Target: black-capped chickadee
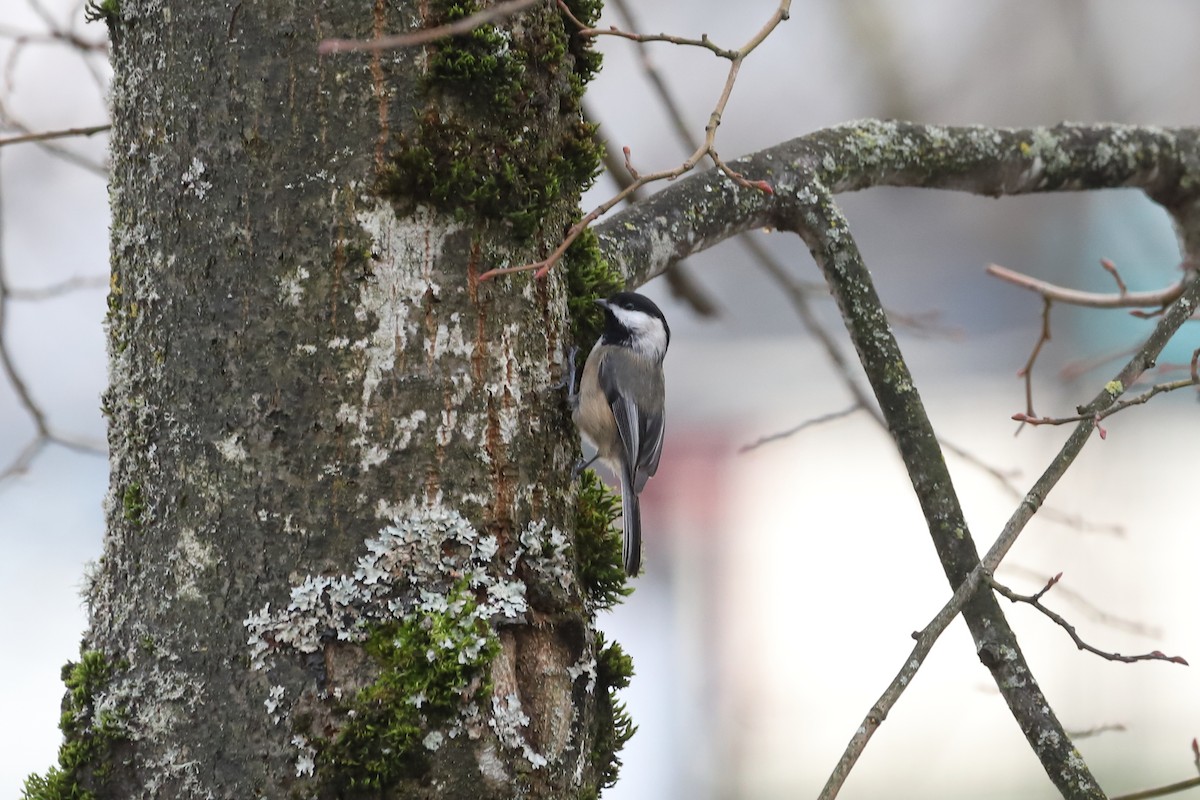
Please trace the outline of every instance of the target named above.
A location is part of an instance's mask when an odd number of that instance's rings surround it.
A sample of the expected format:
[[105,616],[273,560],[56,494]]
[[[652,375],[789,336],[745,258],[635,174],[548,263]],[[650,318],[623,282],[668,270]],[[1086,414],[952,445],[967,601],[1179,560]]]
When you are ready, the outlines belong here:
[[623,562],[626,573],[632,577],[640,571],[641,543],[639,495],[649,477],[655,474],[659,463],[664,435],[664,378],[662,364],[670,339],[670,330],[660,309],[645,296],[630,292],[621,292],[597,303],[605,309],[605,329],[586,359],[578,394],[573,397],[573,418],[581,433],[597,450],[595,458],[605,463],[620,480],[623,523]]

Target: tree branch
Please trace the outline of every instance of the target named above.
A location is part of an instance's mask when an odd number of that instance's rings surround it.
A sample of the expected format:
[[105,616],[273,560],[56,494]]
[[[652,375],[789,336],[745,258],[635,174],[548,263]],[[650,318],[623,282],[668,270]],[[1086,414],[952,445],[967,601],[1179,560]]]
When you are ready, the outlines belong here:
[[1195,188],[1179,180],[1200,158],[1198,129],[1143,128],[1124,125],[1061,125],[1050,128],[1012,129],[940,126],[869,120],[828,128],[766,149],[729,163],[732,169],[772,182],[775,195],[742,189],[714,172],[698,173],[655,194],[646,201],[594,226],[610,263],[626,275],[630,284],[638,285],[663,271],[666,265],[747,230],[774,226],[780,210],[809,193],[808,182],[816,178],[833,194],[883,186],[935,188],[993,196],[1122,187],[1142,189],[1177,215],[1187,251],[1200,253],[1200,225],[1185,224],[1200,215]]
[[704,140],[682,164],[673,168],[635,176],[633,182],[585,215],[569,229],[560,245],[546,258],[536,262],[516,266],[490,269],[480,275],[479,280],[488,280],[502,275],[535,270],[535,276],[542,279],[561,258],[574,240],[596,220],[646,184],[666,180],[672,180],[691,171],[706,157],[712,160],[718,172],[740,187],[769,195],[775,190],[767,180],[747,180],[741,171],[730,166],[720,157],[715,147],[716,132],[738,76],[743,61],[784,21],[789,20],[791,0],[780,0],[778,7],[768,20],[746,43],[733,54],[725,83],[706,124]]
[[[832,199],[833,193],[886,185],[955,189],[991,195],[1128,186],[1142,188],[1175,215],[1186,250],[1193,253],[1200,240],[1195,190],[1181,180],[1196,159],[1197,132],[1117,126],[1060,126],[1050,129],[1014,130],[939,127],[885,122],[863,122],[819,132],[758,153],[734,164],[734,169],[772,181],[774,195],[747,192],[710,174],[697,174],[596,226],[604,254],[637,285],[677,260],[750,228],[772,225],[801,234],[825,273],[914,485],[948,578],[957,591],[994,569],[1091,435],[1095,419],[1082,419],[1057,456],[1021,502],[982,563],[974,549],[937,442],[845,220]],[[993,594],[971,595],[963,611],[980,653],[1047,774],[1065,797],[1104,797],[1030,674]],[[1196,307],[1200,282],[1193,281],[1164,314],[1148,340],[1117,377],[1122,387],[1132,384]],[[1097,414],[1117,400],[1110,383],[1086,409]]]
[[[956,593],[981,563],[932,426],[845,219],[831,196],[816,179],[807,182],[807,195],[797,199],[789,215],[779,214],[778,225],[803,237],[829,283],[880,408],[905,465],[946,576]],[[962,611],[983,662],[990,670],[1013,715],[1053,783],[1066,798],[1103,798],[1097,782],[1081,759],[1031,674],[1015,637],[992,593],[974,593],[964,602]]]
[[1139,292],[1120,290],[1116,294],[1094,293],[1067,288],[1034,278],[996,264],[991,264],[985,269],[988,274],[1007,282],[1034,292],[1049,301],[1058,301],[1073,305],[1103,309],[1159,307],[1167,305],[1181,294],[1188,279],[1187,275],[1177,283],[1163,289]]
[[32,142],[43,142],[61,138],[80,137],[87,137],[110,130],[111,124],[103,124],[91,126],[49,131],[27,133],[8,137],[0,137],[0,147],[16,144]]
[[996,591],[1014,603],[1020,602],[1030,605],[1066,631],[1077,647],[1107,660],[1128,663],[1150,660],[1160,660],[1187,666],[1188,662],[1180,656],[1168,656],[1159,651],[1139,655],[1127,656],[1119,653],[1101,650],[1085,642],[1079,635],[1075,627],[1060,615],[1052,611],[1041,603],[1041,599],[1061,578],[1061,572],[1048,580],[1042,589],[1032,595],[1021,595],[992,578],[988,578],[989,585]]

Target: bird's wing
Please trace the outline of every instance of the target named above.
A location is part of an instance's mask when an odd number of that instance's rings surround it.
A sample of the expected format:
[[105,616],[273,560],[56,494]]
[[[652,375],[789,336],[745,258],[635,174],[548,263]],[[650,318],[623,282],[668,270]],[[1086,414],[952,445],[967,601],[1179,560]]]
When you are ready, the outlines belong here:
[[600,369],[599,382],[611,409],[624,450],[624,463],[630,465],[634,490],[640,493],[649,477],[656,472],[660,458],[665,429],[663,412],[645,414],[644,405],[625,393],[612,378],[607,361]]

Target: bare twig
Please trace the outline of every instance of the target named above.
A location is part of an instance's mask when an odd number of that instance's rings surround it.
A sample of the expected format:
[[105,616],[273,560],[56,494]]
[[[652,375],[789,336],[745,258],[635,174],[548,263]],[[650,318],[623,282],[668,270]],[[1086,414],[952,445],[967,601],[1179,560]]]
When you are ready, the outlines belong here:
[[456,21],[441,26],[367,40],[328,38],[322,40],[318,46],[318,53],[322,55],[334,53],[379,51],[414,46],[467,33],[484,24],[513,15],[524,9],[547,0],[507,0]]
[[1027,410],[1027,416],[1034,416],[1033,403],[1032,371],[1041,350],[1045,343],[1051,340],[1051,332],[1050,319],[1052,304],[1051,298],[1043,296],[1042,320],[1040,334],[1024,367],[1018,371],[1018,376],[1023,378],[1025,385],[1025,390]]
[[[1145,403],[1156,395],[1200,384],[1196,371],[1194,370],[1188,379],[1156,384],[1142,394],[1116,402],[1102,411],[1098,412],[1061,417],[1039,417],[1023,414],[1014,414],[1013,419],[1029,425],[1062,425],[1089,419],[1097,422],[1129,407]],[[1113,391],[1119,394],[1125,389],[1110,382]]]
[[[560,259],[573,242],[595,220],[636,191],[650,182],[674,179],[692,170],[706,156],[728,177],[739,185],[770,194],[774,189],[765,180],[751,181],[724,163],[715,149],[715,137],[742,63],[770,34],[782,22],[789,19],[791,0],[781,0],[777,9],[755,35],[734,53],[724,86],[706,125],[704,142],[678,167],[641,175],[611,198],[592,210],[570,228],[562,241],[546,258],[536,262],[517,266],[491,269],[481,274],[478,280],[487,280],[502,275],[535,270],[535,278],[543,278]],[[581,33],[592,29],[583,28]]]
[[1046,299],[1074,305],[1096,308],[1142,308],[1166,306],[1179,297],[1186,285],[1187,277],[1168,287],[1154,291],[1136,292],[1122,291],[1116,294],[1086,292],[1055,285],[992,263],[986,269],[987,273],[1002,280],[1034,292]]
[[[690,273],[683,261],[672,265],[664,273],[664,277],[673,295],[690,305],[694,312],[703,317],[714,317],[718,315],[718,307],[713,299]],[[624,160],[607,137],[597,135],[603,144],[603,160],[609,176],[622,188],[630,184],[634,179],[629,174]],[[628,198],[630,202],[636,202],[642,197],[642,193],[635,191]]]
[[1113,278],[1118,288],[1120,295],[1126,295],[1128,292],[1128,288],[1116,267],[1114,262],[1106,258],[1100,260],[1100,264]]
[[9,287],[7,291],[8,298],[18,301],[38,301],[61,296],[77,290],[102,289],[110,286],[110,279],[100,276],[76,276],[60,282],[42,287],[22,289]]
[[21,137],[35,135],[29,140],[42,150],[69,163],[87,170],[100,176],[108,176],[108,170],[105,164],[96,162],[61,145],[56,138],[40,138],[40,134],[16,118],[4,107],[3,100],[0,98],[0,122],[5,127],[19,131]]
[[[1102,609],[1087,599],[1080,593],[1060,583],[1056,588],[1056,595],[1072,603],[1092,620],[1108,627],[1136,635],[1152,638],[1162,637],[1162,631],[1156,627],[1115,615]],[[1044,572],[1006,562],[1004,572],[1019,575],[1039,581],[1043,579]]]
[[[654,89],[662,109],[670,121],[677,140],[688,151],[694,151],[698,145],[691,129],[685,121],[682,109],[669,89],[664,77],[651,60],[649,48],[637,48],[638,62],[640,68]],[[634,29],[639,27],[629,3],[624,0],[611,0],[610,5],[627,28]]]
[[0,481],[24,472],[47,444],[57,444],[81,452],[104,455],[103,448],[57,434],[53,431],[43,410],[35,400],[13,358],[6,332],[8,304],[12,298],[12,293],[7,285],[6,272],[2,257],[2,229],[0,229],[0,371],[12,387],[20,405],[34,425],[34,436],[9,464],[0,470]]
[[1200,786],[1200,778],[1192,778],[1180,782],[1127,794],[1111,797],[1110,800],[1148,800],[1181,792]]
[[746,453],[769,443],[790,437],[806,429],[841,419],[863,410],[865,408],[857,403],[844,409],[809,419],[787,430],[765,436],[738,449],[738,453]]
[[1128,663],[1151,660],[1165,661],[1187,666],[1188,662],[1180,656],[1168,656],[1157,650],[1149,653],[1129,656],[1114,652],[1104,651],[1089,644],[1080,637],[1075,628],[1060,615],[1052,611],[1042,604],[1041,599],[1062,577],[1061,571],[1048,580],[1041,590],[1032,595],[1020,595],[989,576],[988,583],[996,591],[1014,603],[1020,602],[1029,604],[1066,631],[1078,648],[1099,656],[1107,660]]
[[1093,738],[1107,733],[1116,732],[1125,732],[1126,728],[1123,724],[1117,723],[1111,724],[1104,724],[1081,730],[1069,730],[1068,732],[1072,739],[1077,740],[1087,738]]
[[[712,42],[705,33],[698,39],[663,34],[640,34],[622,30],[614,26],[604,29],[587,26],[574,15],[567,4],[561,0],[557,0],[560,10],[577,26],[579,35],[587,37],[612,36],[629,40],[639,43],[664,42],[682,46],[691,46],[706,49],[718,56],[732,61],[738,57],[738,51],[722,48]],[[627,17],[631,16],[626,8],[621,11]]]
[[74,137],[87,137],[110,130],[111,124],[101,124],[92,126],[72,128],[59,130],[30,133],[0,138],[0,147],[16,144],[32,142],[42,142],[56,139]]

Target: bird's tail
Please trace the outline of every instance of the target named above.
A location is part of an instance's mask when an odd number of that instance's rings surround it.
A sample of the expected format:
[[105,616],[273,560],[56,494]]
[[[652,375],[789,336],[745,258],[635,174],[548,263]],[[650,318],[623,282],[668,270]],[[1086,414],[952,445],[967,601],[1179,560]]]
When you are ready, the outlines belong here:
[[623,564],[627,575],[632,577],[639,573],[641,565],[641,528],[639,496],[634,486],[633,476],[624,471],[621,477],[622,511],[623,521]]

